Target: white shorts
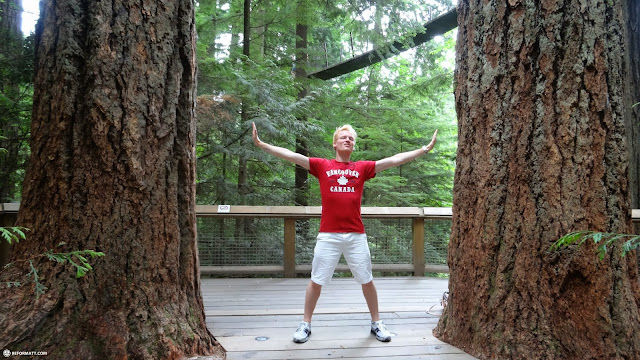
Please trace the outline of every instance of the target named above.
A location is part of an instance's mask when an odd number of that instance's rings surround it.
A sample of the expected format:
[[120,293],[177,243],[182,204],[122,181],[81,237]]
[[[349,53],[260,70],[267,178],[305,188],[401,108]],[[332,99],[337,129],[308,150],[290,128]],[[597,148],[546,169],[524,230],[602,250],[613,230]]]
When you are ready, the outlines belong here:
[[361,284],[365,284],[373,280],[371,258],[366,234],[362,233],[324,233],[320,232],[317,237],[312,266],[311,280],[318,285],[326,285],[330,283],[335,269],[342,253],[345,258],[354,277],[355,281]]

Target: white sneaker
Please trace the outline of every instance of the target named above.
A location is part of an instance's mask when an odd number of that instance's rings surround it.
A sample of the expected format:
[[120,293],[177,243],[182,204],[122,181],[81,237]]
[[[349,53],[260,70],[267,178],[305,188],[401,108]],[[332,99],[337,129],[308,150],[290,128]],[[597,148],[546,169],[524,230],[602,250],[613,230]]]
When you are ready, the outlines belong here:
[[311,334],[311,324],[307,322],[301,322],[293,336],[293,341],[296,343],[302,343],[306,342]]
[[380,320],[381,321],[371,322],[371,332],[375,334],[377,340],[381,341],[382,342],[389,342],[391,339],[391,334],[386,328],[383,322]]

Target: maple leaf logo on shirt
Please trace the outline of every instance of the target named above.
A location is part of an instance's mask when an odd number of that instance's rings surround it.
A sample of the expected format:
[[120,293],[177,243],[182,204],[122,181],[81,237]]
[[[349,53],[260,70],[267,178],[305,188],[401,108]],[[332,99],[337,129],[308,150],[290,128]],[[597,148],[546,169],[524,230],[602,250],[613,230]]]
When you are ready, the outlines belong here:
[[343,186],[347,184],[348,182],[348,180],[344,175],[337,179],[338,184]]

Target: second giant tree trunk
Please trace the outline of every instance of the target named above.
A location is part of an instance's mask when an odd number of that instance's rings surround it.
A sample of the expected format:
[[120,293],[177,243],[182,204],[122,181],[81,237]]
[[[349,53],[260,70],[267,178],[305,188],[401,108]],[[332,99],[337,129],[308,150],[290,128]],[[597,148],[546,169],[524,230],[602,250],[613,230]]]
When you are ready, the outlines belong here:
[[434,333],[441,339],[483,359],[632,359],[640,355],[640,293],[635,255],[621,258],[619,247],[599,262],[593,246],[551,253],[547,250],[555,240],[574,229],[629,233],[631,226],[630,195],[627,176],[628,161],[623,114],[623,71],[624,29],[621,3],[603,0],[558,2],[482,1],[460,1],[455,95],[459,124],[459,142],[454,187],[452,233],[449,247],[450,285],[449,304]]
[[[624,2],[626,7],[625,15],[627,32],[626,53],[625,60],[626,64],[625,83],[625,114],[627,138],[629,142],[629,178],[631,194],[631,204],[634,209],[640,208],[640,1],[634,0],[628,0]],[[638,265],[640,266],[640,252],[637,252]],[[636,233],[640,233],[640,227],[635,225]]]

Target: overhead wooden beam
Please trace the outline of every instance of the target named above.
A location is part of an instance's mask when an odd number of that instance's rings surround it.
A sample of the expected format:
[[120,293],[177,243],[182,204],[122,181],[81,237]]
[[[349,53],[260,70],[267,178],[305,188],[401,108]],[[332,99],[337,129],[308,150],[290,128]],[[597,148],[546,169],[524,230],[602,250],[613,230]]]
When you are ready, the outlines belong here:
[[413,47],[417,46],[430,40],[437,35],[443,34],[457,27],[457,10],[454,9],[446,13],[429,22],[424,25],[424,32],[416,35],[410,44],[406,44],[398,41],[392,43],[383,50],[375,49],[324,69],[309,74],[310,77],[326,80],[340,76],[366,67],[386,59],[392,57]]

